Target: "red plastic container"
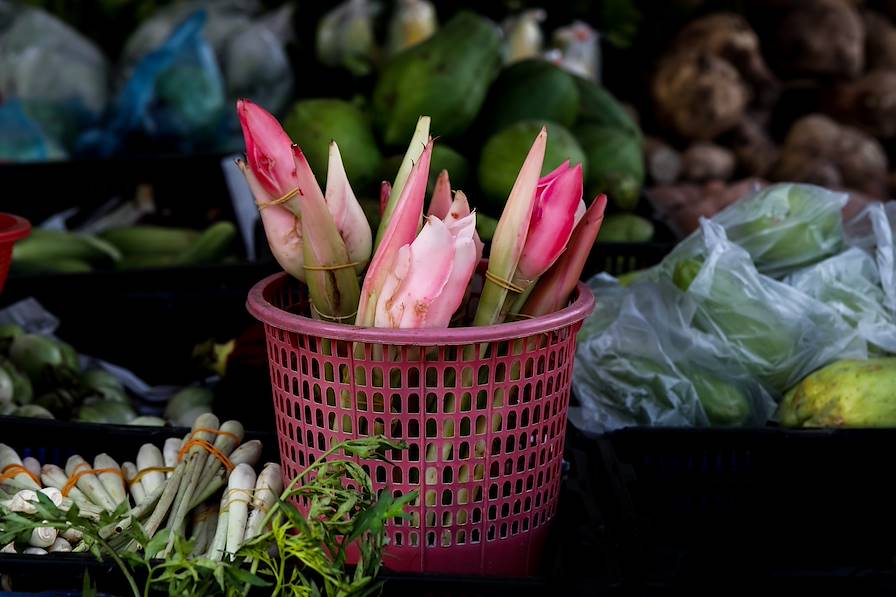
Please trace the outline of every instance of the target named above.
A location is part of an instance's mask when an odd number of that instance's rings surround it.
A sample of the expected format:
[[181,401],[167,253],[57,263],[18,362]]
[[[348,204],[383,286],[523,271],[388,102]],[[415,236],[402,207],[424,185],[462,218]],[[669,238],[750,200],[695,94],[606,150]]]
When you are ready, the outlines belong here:
[[408,509],[412,519],[391,523],[385,565],[394,571],[505,576],[529,575],[536,571],[547,532],[557,508],[576,334],[595,304],[590,290],[580,283],[572,305],[549,316],[492,326],[442,329],[381,329],[326,323],[301,315],[308,312],[305,287],[283,273],[261,280],[249,293],[247,308],[264,323],[281,459],[286,481],[293,478],[323,452],[339,441],[378,434],[406,442],[410,448],[390,454],[391,463],[359,461],[369,472],[377,490],[383,488],[397,495],[419,489],[419,497]]
[[31,228],[30,224],[26,219],[13,215],[4,213],[0,213],[0,292],[2,292],[8,273],[12,257],[12,249],[15,242],[29,235]]

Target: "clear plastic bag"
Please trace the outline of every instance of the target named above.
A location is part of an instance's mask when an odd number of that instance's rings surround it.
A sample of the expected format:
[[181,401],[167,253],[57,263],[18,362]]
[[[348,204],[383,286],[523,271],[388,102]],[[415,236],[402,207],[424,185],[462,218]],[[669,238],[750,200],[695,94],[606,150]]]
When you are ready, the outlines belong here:
[[596,433],[630,425],[694,426],[763,424],[774,410],[774,402],[762,387],[739,367],[732,354],[716,340],[689,327],[696,305],[667,280],[641,280],[625,290],[610,276],[602,275],[591,280],[590,285],[599,305],[580,333],[572,386],[581,405],[570,410],[570,422],[587,432]]
[[731,348],[741,365],[775,392],[784,392],[812,371],[839,358],[867,358],[866,344],[835,309],[786,284],[759,273],[745,250],[727,239],[724,228],[712,221],[704,220],[700,223],[704,258],[676,259],[673,267],[666,265],[665,272],[672,270],[672,281],[697,304],[691,324],[694,328],[712,336]]
[[896,324],[891,311],[886,305],[886,297],[881,284],[881,276],[874,258],[867,251],[854,247],[791,275],[784,281],[794,288],[831,307],[856,329],[860,337],[869,343],[869,349],[875,348],[885,352],[896,353]]
[[[107,104],[109,69],[108,61],[92,42],[60,20],[43,11],[0,0],[0,95],[4,100],[17,99],[29,117],[39,125],[44,135],[60,145],[71,148],[80,132],[96,120]],[[32,153],[25,151],[23,159],[32,159]]]
[[[712,222],[724,228],[727,238],[748,252],[759,272],[773,277],[780,278],[797,269],[810,265],[837,253],[845,247],[841,211],[848,199],[847,195],[812,185],[791,183],[781,183],[768,186],[732,204],[714,216]],[[696,255],[704,249],[702,228],[680,243],[674,253],[678,255]]]

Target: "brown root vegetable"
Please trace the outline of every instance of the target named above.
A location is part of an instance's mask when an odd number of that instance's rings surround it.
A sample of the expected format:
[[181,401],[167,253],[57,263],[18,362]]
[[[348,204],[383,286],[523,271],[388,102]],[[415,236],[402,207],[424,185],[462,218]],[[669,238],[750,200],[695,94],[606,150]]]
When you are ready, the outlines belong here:
[[896,69],[896,27],[884,16],[874,11],[866,10],[861,13],[865,29],[865,53],[866,67],[871,70],[876,69]]
[[772,54],[780,63],[780,70],[792,75],[827,76],[852,78],[859,75],[863,71],[865,38],[862,20],[856,8],[843,0],[805,0],[793,3],[790,9],[786,11],[777,29],[775,48]]
[[682,155],[682,172],[685,179],[696,182],[702,182],[714,180],[726,181],[733,175],[736,164],[736,159],[734,153],[728,149],[712,143],[702,142],[691,145]]
[[780,157],[773,170],[773,177],[778,180],[808,182],[829,187],[845,187],[858,190],[873,196],[883,196],[886,192],[888,163],[884,149],[878,141],[859,130],[836,122],[824,115],[814,114],[803,117],[794,123],[785,140]]
[[700,217],[711,217],[735,201],[765,185],[765,181],[755,178],[750,178],[727,184],[717,180],[702,185],[687,183],[654,187],[645,191],[648,199],[668,226],[680,237],[686,236],[698,228]]
[[840,119],[864,130],[878,138],[887,138],[896,137],[896,70],[875,70],[854,81],[842,84],[836,88],[830,101],[830,110]]
[[668,184],[674,182],[679,178],[682,167],[681,157],[677,151],[664,142],[654,137],[646,137],[643,146],[646,170],[651,180],[659,184]]
[[750,90],[736,69],[727,61],[708,52],[690,51],[681,51],[667,57],[661,61],[653,79],[651,89],[654,102],[660,121],[685,138],[697,140],[709,140],[734,127],[742,118],[751,97]]
[[736,157],[740,169],[752,176],[763,177],[767,174],[777,158],[778,150],[760,119],[753,115],[747,115],[730,134],[725,144],[732,149]]
[[739,15],[728,13],[716,13],[698,19],[685,26],[677,35],[671,51],[676,52],[688,50],[706,52],[727,61],[736,68],[744,80],[748,82],[758,103],[765,105],[771,103],[776,95],[777,80],[767,66],[761,52],[759,38],[746,20]]

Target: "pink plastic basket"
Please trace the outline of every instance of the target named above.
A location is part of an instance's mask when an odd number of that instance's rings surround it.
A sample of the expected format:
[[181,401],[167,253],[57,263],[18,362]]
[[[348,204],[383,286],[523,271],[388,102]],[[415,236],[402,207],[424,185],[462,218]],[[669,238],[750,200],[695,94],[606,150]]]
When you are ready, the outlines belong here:
[[26,219],[13,215],[4,213],[0,213],[0,292],[2,292],[8,273],[12,257],[12,252],[13,246],[16,241],[28,236],[31,229],[30,223]]
[[580,283],[571,306],[545,317],[485,327],[391,330],[326,323],[308,318],[306,287],[284,274],[275,274],[256,284],[249,294],[247,308],[265,327],[280,453],[285,479],[292,479],[322,453],[340,441],[379,434],[408,443],[409,449],[390,453],[391,464],[360,460],[378,488],[400,495],[419,489],[419,497],[408,509],[412,519],[390,523],[385,565],[394,571],[503,576],[529,575],[536,571],[547,532],[557,508],[576,332],[595,305],[588,288]]

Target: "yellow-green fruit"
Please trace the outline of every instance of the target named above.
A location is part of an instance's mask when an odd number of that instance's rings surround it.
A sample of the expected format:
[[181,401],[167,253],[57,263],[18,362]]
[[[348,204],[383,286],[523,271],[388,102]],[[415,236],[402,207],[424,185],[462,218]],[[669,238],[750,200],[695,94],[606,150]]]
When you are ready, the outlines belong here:
[[716,377],[695,372],[691,372],[688,376],[694,388],[711,424],[722,426],[735,426],[745,424],[751,413],[750,403],[747,397],[739,388]]
[[335,140],[339,148],[350,183],[357,192],[376,179],[382,157],[375,141],[371,127],[366,116],[353,104],[339,99],[312,99],[298,102],[293,106],[284,122],[284,129],[302,149],[321,186],[326,182],[330,142]]
[[605,216],[598,235],[598,242],[617,242],[626,243],[649,242],[654,236],[654,225],[648,220],[635,214],[623,213],[618,213]]
[[576,139],[567,129],[556,123],[536,121],[521,121],[513,124],[503,129],[491,137],[484,146],[479,164],[478,175],[481,189],[487,202],[485,206],[492,215],[500,215],[521,167],[533,142],[543,126],[547,128],[548,138],[542,170],[542,176],[555,169],[567,159],[572,165],[581,163],[586,173],[588,168],[586,156]]
[[488,90],[500,67],[501,57],[501,36],[498,27],[486,18],[465,11],[457,14],[427,41],[396,54],[384,67],[373,94],[374,115],[385,144],[389,146],[405,146],[412,136],[419,117],[425,115],[432,117],[432,135],[454,138],[464,133],[479,112]]
[[896,427],[896,357],[886,357],[866,360],[843,360],[835,362],[809,375],[786,394],[779,408],[778,417],[781,425],[795,427]]
[[645,176],[641,139],[629,131],[614,127],[588,124],[575,127],[576,136],[587,157],[589,166],[585,185],[590,197],[604,192],[619,209],[630,210],[637,206]]

